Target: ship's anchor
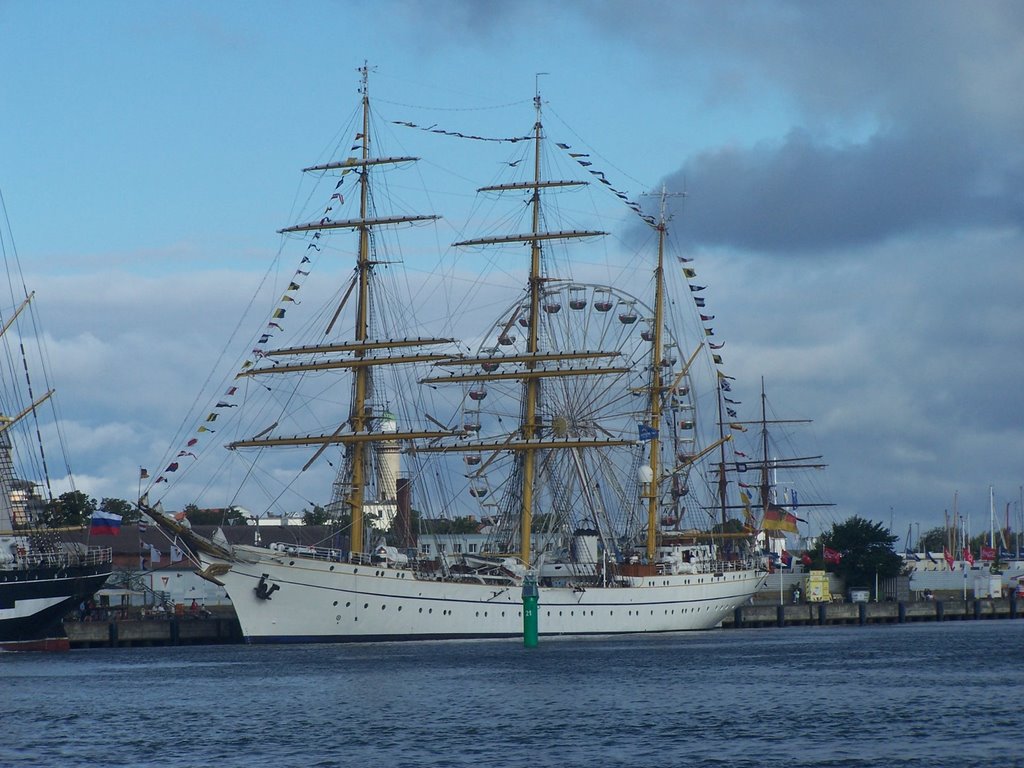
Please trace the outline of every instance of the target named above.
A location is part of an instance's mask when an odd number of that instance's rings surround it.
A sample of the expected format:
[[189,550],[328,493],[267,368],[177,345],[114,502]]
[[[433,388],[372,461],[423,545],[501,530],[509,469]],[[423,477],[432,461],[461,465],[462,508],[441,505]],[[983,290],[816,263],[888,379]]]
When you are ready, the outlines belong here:
[[254,588],[257,598],[265,600],[270,600],[273,593],[281,588],[278,584],[267,585],[268,574],[262,574],[258,584]]

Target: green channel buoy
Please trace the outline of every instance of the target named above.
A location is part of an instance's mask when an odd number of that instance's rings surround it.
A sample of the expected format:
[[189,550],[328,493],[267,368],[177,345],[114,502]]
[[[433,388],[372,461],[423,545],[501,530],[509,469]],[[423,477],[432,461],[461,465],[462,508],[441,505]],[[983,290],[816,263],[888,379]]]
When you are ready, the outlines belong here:
[[529,648],[537,647],[538,641],[538,607],[539,591],[535,575],[531,573],[524,577],[522,589],[523,613],[523,633],[524,647]]

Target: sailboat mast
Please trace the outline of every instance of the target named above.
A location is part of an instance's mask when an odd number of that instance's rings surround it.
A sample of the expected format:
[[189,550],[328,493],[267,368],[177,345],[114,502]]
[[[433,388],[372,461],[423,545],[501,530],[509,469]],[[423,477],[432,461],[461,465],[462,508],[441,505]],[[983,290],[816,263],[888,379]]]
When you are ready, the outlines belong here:
[[762,520],[769,510],[771,483],[769,476],[769,442],[767,424],[767,415],[766,396],[763,376],[761,382],[761,431],[762,453],[763,458],[760,490],[762,507]]
[[994,513],[995,515],[994,498],[994,486],[990,485],[989,492],[990,490],[990,547],[995,548],[995,520]]
[[652,370],[649,407],[649,415],[652,438],[649,442],[649,457],[650,479],[647,492],[648,512],[646,553],[649,561],[653,562],[656,554],[658,525],[659,477],[659,434],[661,415],[661,395],[662,391],[661,364],[663,352],[664,278],[664,246],[667,228],[665,212],[666,197],[664,187],[661,196],[659,221],[656,228],[658,233],[658,252],[655,273],[655,299],[652,347]]
[[[366,221],[369,215],[369,173],[366,163],[370,153],[369,121],[368,68],[365,64],[360,70],[362,77],[361,87],[362,99],[362,133],[361,156],[363,167],[359,177],[360,195],[360,215],[359,238],[357,272],[358,286],[355,335],[356,342],[364,342],[368,340],[369,285],[372,263],[370,257],[370,231]],[[365,484],[366,472],[366,446],[358,443],[347,447],[352,452],[351,465],[351,483],[348,504],[351,511],[351,551],[358,553],[363,551]],[[370,368],[357,366],[354,371],[353,395],[349,417],[352,431],[358,434],[367,430],[367,403],[370,387]],[[354,354],[358,359],[365,355],[364,350],[358,349]]]
[[[534,188],[531,202],[532,212],[532,229],[530,274],[528,283],[529,307],[527,353],[534,356],[539,350],[539,338],[538,333],[541,289],[542,291],[540,230],[541,141],[542,137],[541,100],[538,87],[534,100],[536,115],[534,130]],[[527,446],[523,455],[522,490],[520,524],[520,560],[529,567],[531,560],[531,540],[533,493],[536,457],[536,449]],[[524,440],[528,441],[537,437],[537,414],[540,391],[540,382],[538,378],[527,377],[524,384],[525,392],[522,434]],[[528,361],[525,368],[533,370],[535,363]]]
[[728,519],[727,514],[728,503],[727,492],[726,461],[725,445],[726,441],[725,436],[724,419],[722,398],[723,398],[721,386],[718,386],[717,391],[718,422],[719,432],[719,457],[718,480],[718,492],[721,515],[721,519],[723,534]]

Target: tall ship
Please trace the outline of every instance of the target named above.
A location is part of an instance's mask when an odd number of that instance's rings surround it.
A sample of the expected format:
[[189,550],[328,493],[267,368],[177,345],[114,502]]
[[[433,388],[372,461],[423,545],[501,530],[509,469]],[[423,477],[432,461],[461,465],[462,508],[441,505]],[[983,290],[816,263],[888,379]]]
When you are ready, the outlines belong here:
[[7,222],[6,210],[0,196],[0,240],[10,288],[0,300],[0,341],[4,350],[0,388],[0,650],[63,650],[70,647],[61,620],[98,590],[112,572],[112,549],[67,541],[60,531],[45,526],[46,505],[52,500],[47,459],[40,436],[54,391],[38,379],[46,379],[45,357],[30,354],[41,340],[33,305],[33,295],[25,291],[15,246]]
[[[248,433],[226,444],[231,453],[252,457],[245,476],[270,482],[255,468],[283,448],[300,451],[299,473],[332,467],[331,499],[322,510],[339,531],[318,546],[262,546],[222,534],[205,539],[148,503],[153,492],[184,468],[174,460],[140,504],[164,529],[192,551],[204,576],[226,587],[246,639],[253,643],[514,637],[523,633],[523,590],[538,590],[538,623],[541,636],[665,632],[710,629],[756,593],[767,573],[764,556],[754,547],[754,527],[730,516],[723,483],[710,483],[702,464],[732,440],[727,424],[715,423],[717,435],[703,444],[698,437],[697,370],[704,359],[714,413],[730,378],[714,368],[695,287],[683,278],[681,296],[669,293],[669,272],[688,280],[693,271],[668,258],[667,193],[661,193],[658,216],[643,216],[635,203],[622,208],[652,235],[636,266],[644,293],[586,279],[562,253],[606,237],[604,230],[556,227],[550,197],[602,181],[579,152],[564,154],[584,178],[546,178],[542,157],[548,144],[538,90],[532,132],[509,139],[522,155],[504,164],[522,176],[477,190],[521,212],[519,230],[459,239],[455,250],[501,254],[492,259],[526,278],[522,286],[495,305],[489,324],[473,326],[474,342],[460,343],[451,334],[432,336],[415,318],[416,300],[403,304],[385,284],[396,259],[380,250],[393,231],[438,217],[384,210],[378,173],[411,165],[416,157],[376,154],[366,68],[362,70],[360,110],[348,155],[304,169],[327,183],[315,218],[280,231],[301,243],[302,259],[282,303],[227,387],[221,400],[180,452],[189,458],[212,429],[240,416],[251,395],[276,395],[277,411],[264,407]],[[267,341],[293,321],[305,279],[321,257],[347,250],[355,257],[350,277],[308,326],[315,340],[271,349]],[[445,546],[441,522],[469,508],[459,519],[479,522],[473,543]],[[284,424],[314,414],[323,418],[314,431],[290,434]],[[683,313],[692,320],[689,337],[674,322]],[[455,293],[430,306],[466,303]],[[337,218],[334,211],[345,200],[353,214]],[[338,233],[348,233],[353,245],[339,244]],[[301,396],[296,377],[314,392]]]

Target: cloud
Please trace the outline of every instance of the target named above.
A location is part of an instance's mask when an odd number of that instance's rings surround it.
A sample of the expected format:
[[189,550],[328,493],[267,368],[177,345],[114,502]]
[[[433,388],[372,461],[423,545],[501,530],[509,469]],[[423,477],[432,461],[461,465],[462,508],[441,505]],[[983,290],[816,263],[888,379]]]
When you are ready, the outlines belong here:
[[987,180],[982,178],[983,160],[966,135],[878,134],[862,144],[834,147],[817,141],[805,131],[794,129],[781,144],[765,143],[749,149],[720,148],[703,152],[666,179],[668,188],[693,190],[687,202],[688,221],[683,236],[695,245],[728,246],[754,251],[791,254],[841,250],[922,232],[949,231],[978,226],[1019,226],[1023,221],[1012,187],[1015,175],[1007,171]]

